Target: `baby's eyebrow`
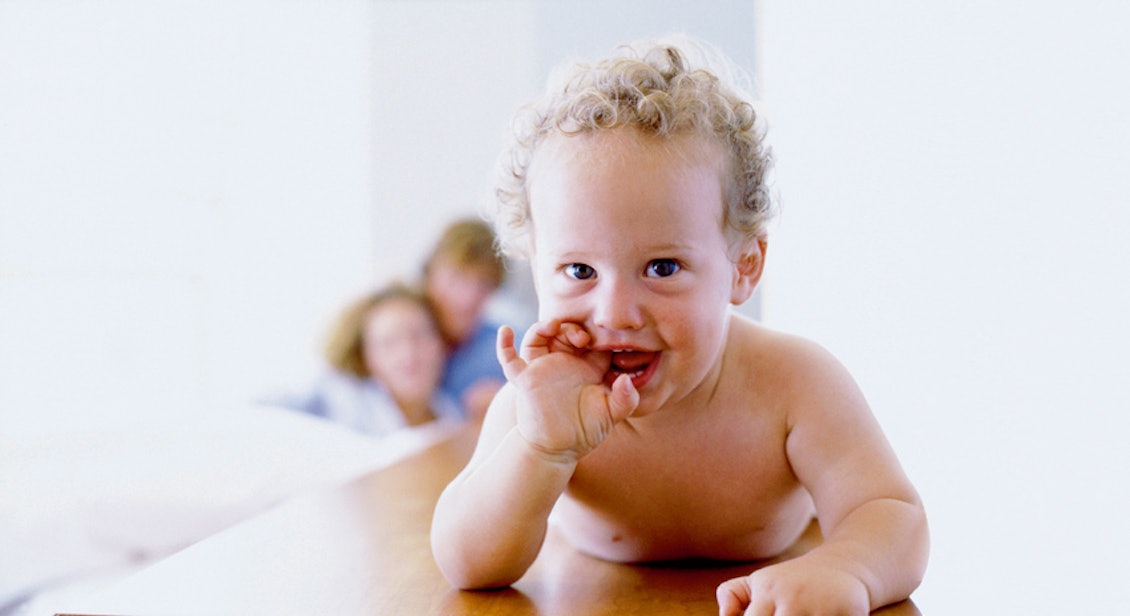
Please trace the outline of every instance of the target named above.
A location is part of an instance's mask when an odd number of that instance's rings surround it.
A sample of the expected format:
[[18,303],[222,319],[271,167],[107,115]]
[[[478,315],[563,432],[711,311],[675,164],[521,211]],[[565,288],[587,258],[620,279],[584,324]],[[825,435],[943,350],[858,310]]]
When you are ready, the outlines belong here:
[[[648,259],[667,258],[701,251],[701,247],[689,242],[677,241],[670,241],[654,244],[648,244],[632,251],[644,255]],[[608,255],[608,251],[577,249],[568,249],[561,252],[548,252],[544,254],[550,261],[560,264],[587,263]]]
[[650,245],[643,247],[644,252],[654,255],[657,258],[662,258],[666,255],[675,254],[682,254],[699,251],[700,247],[688,242],[666,242],[664,243]]
[[667,243],[651,246],[649,246],[649,249],[659,251],[681,251],[695,248],[693,244],[685,242],[671,242]]
[[563,264],[583,262],[592,255],[575,251],[569,251],[567,252],[547,255],[552,261]]

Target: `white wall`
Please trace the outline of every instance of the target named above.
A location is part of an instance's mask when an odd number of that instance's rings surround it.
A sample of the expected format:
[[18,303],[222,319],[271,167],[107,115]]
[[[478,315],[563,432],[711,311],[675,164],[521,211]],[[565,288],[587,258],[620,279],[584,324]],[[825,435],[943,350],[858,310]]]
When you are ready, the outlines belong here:
[[924,613],[1112,613],[1125,610],[1127,534],[1122,514],[1127,504],[1126,410],[1130,408],[1130,291],[1125,231],[1129,227],[1130,87],[1124,74],[1130,55],[1130,5],[1115,2],[851,3],[773,1],[761,10],[763,84],[778,161],[778,187],[785,210],[770,242],[765,311],[770,324],[812,337],[829,347],[853,370],[926,500],[933,524],[933,561],[916,599]]
[[567,55],[599,53],[624,40],[682,28],[725,44],[743,58],[753,57],[752,4],[739,0],[714,4],[727,20],[677,2],[652,3],[641,13],[635,1],[566,3],[507,0],[280,2],[257,0],[187,2],[10,0],[0,2],[0,426],[7,431],[67,429],[204,413],[269,392],[302,386],[318,369],[317,351],[328,325],[343,304],[371,285],[417,275],[420,261],[442,225],[455,216],[471,214],[489,198],[493,166],[513,110],[541,88],[547,68]]
[[0,370],[0,426],[9,431],[75,429],[211,412],[242,400],[305,386],[320,368],[317,353],[329,323],[345,303],[374,284],[418,275],[419,261],[444,223],[474,212],[489,185],[491,169],[512,107],[531,92],[529,10],[515,2],[272,2],[264,1],[166,3],[114,0],[99,2],[0,2]]
[[0,328],[0,423],[7,429],[79,428],[148,415],[207,412],[221,401],[247,396],[270,381],[299,371],[326,307],[310,298],[339,296],[371,274],[372,229],[364,223],[372,206],[371,91],[371,7],[365,2],[308,3],[230,2],[158,3],[112,0],[101,2],[0,2]]
[[440,225],[451,217],[475,212],[490,199],[494,164],[504,140],[508,119],[518,103],[529,96],[536,81],[529,58],[534,43],[533,14],[528,3],[511,1],[468,2],[466,1],[372,2],[374,39],[369,52],[373,63],[372,141],[374,154],[371,171],[375,205],[371,218],[376,235],[373,250],[374,261],[390,266],[405,276],[415,275]]

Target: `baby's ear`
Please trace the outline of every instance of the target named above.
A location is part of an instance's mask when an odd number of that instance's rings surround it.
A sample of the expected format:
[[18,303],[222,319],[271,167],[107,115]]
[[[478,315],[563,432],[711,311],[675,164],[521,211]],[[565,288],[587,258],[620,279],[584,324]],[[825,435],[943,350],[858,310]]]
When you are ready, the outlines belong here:
[[767,247],[767,241],[765,237],[760,237],[743,244],[734,261],[734,275],[731,293],[731,303],[739,306],[751,297],[762,275]]

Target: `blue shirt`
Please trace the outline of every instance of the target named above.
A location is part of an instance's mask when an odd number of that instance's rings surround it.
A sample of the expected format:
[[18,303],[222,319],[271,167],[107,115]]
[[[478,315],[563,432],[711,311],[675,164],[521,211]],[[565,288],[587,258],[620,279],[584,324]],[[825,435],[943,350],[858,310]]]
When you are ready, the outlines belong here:
[[498,325],[481,321],[473,335],[450,354],[447,361],[441,389],[447,396],[461,405],[464,393],[472,386],[483,378],[490,378],[501,383],[505,382],[505,375],[498,361],[495,348]]

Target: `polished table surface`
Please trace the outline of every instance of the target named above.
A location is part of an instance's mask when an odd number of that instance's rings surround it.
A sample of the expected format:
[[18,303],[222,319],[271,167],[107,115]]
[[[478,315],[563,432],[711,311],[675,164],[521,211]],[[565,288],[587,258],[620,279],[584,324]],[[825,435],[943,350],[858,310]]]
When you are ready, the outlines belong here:
[[[751,572],[758,564],[685,563],[658,565],[626,565],[601,561],[576,552],[552,528],[536,563],[512,588],[494,591],[457,591],[441,575],[431,555],[429,533],[433,507],[442,489],[467,461],[475,444],[475,432],[468,430],[413,457],[335,489],[303,496],[200,542],[60,611],[67,614],[155,615],[160,614],[500,614],[717,614],[714,590],[722,581]],[[785,557],[798,555],[821,541],[815,524]],[[921,615],[911,600],[875,612],[887,616]]]

